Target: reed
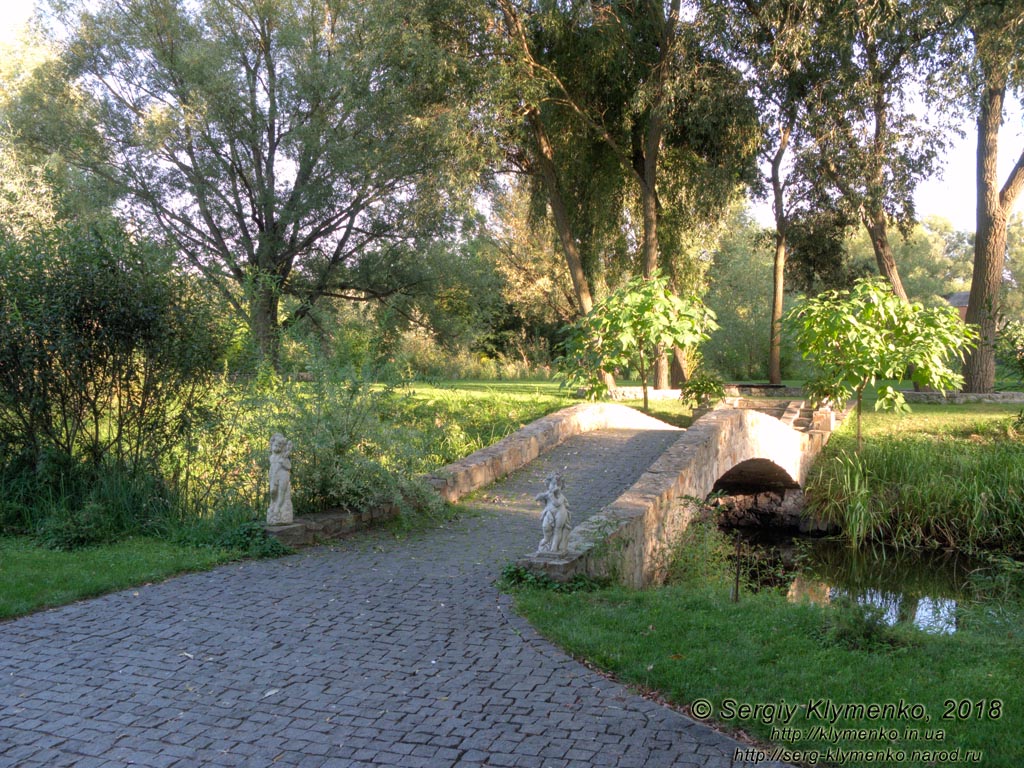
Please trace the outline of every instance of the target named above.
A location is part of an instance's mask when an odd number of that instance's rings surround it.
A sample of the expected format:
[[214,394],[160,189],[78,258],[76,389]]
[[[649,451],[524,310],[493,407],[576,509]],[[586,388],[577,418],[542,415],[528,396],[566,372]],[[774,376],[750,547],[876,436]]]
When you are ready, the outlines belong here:
[[880,420],[899,418],[875,415],[876,429],[858,458],[850,449],[851,439],[844,431],[836,436],[810,478],[807,490],[811,511],[840,526],[853,544],[874,541],[910,546],[937,546],[968,550],[999,550],[1016,553],[1024,552],[1024,440],[1013,428],[1012,417],[996,411],[970,422],[963,412],[953,412],[944,420],[933,413],[914,427],[914,416],[901,419],[903,429]]

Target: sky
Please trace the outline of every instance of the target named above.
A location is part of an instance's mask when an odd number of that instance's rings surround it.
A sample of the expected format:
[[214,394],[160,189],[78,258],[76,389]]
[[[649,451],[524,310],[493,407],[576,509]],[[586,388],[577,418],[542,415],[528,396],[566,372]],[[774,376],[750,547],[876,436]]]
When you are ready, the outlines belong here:
[[[949,219],[957,230],[973,231],[975,227],[975,138],[970,126],[965,126],[967,130],[966,138],[957,138],[948,154],[944,171],[941,177],[931,179],[920,185],[916,195],[916,205],[919,217],[937,215]],[[1001,133],[1000,182],[1004,181],[1024,145],[1024,112],[1019,102],[1014,104]],[[0,18],[0,42],[9,42],[31,14],[32,0],[3,0],[3,9]],[[771,224],[771,209],[763,205],[755,207],[755,214],[759,221]],[[1024,194],[1017,200],[1016,211],[1024,211]]]

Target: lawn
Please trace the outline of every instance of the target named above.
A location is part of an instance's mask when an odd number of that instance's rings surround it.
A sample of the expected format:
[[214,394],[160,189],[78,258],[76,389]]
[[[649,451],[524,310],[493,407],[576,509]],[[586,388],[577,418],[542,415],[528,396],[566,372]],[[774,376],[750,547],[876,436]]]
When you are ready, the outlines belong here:
[[238,553],[230,550],[188,547],[148,538],[133,538],[117,543],[85,548],[71,552],[56,551],[39,546],[26,537],[3,537],[0,542],[0,619],[5,619],[43,608],[60,605],[149,582],[162,580],[179,573],[207,569],[238,557]]
[[[728,586],[679,585],[635,592],[616,587],[591,593],[563,594],[529,589],[516,594],[517,609],[542,633],[574,655],[628,683],[722,727],[795,752],[826,754],[829,749],[883,751],[890,747],[905,753],[904,759],[885,762],[890,765],[939,765],[954,761],[912,759],[914,750],[958,750],[981,755],[984,766],[1015,768],[1024,749],[1024,709],[1021,610],[990,615],[985,605],[964,608],[960,631],[951,636],[906,631],[895,645],[850,649],[831,634],[832,614],[843,609],[791,604],[780,594],[745,595],[737,604],[730,601]],[[898,705],[895,711],[877,716],[843,707],[854,704]],[[868,734],[842,735],[845,729],[876,731]],[[828,705],[849,710],[841,716],[833,715]],[[783,718],[783,704],[797,707]],[[867,760],[851,760],[845,765],[863,765]],[[900,712],[901,701],[913,710]]]

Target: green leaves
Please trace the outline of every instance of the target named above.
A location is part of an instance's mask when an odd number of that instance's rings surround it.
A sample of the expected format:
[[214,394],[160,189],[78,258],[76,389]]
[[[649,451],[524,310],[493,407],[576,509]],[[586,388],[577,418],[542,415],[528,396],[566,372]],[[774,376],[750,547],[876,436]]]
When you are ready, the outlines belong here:
[[[916,302],[904,302],[893,294],[884,278],[866,278],[857,281],[851,290],[829,291],[803,301],[788,314],[787,320],[795,329],[795,341],[804,357],[813,359],[818,369],[808,388],[816,402],[845,403],[855,394],[859,405],[866,388],[875,386],[878,380],[902,380],[908,376],[916,385],[946,391],[963,385],[962,375],[948,366],[950,360],[963,361],[964,354],[977,342],[977,332],[960,321],[958,314],[952,307],[927,308]],[[903,396],[889,384],[878,390],[876,409],[907,410]]]
[[565,344],[565,353],[558,363],[569,385],[585,387],[594,398],[606,391],[603,372],[618,368],[632,368],[638,370],[646,398],[647,378],[656,354],[674,347],[695,347],[708,338],[709,332],[717,328],[714,313],[697,298],[682,299],[669,289],[667,278],[657,273],[650,278],[634,278],[594,307],[591,313],[570,327]]

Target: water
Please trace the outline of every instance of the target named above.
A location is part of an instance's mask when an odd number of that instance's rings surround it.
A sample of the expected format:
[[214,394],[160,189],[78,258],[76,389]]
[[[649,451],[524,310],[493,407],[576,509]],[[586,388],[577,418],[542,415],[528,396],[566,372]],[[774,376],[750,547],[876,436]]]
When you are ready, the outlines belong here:
[[988,566],[956,552],[895,549],[879,546],[857,549],[831,539],[796,537],[762,529],[740,531],[740,567],[755,589],[772,588],[783,589],[792,602],[808,601],[818,604],[828,604],[843,596],[880,609],[889,625],[911,624],[925,631],[948,634],[958,631],[958,605],[978,597],[979,583],[977,576]]

